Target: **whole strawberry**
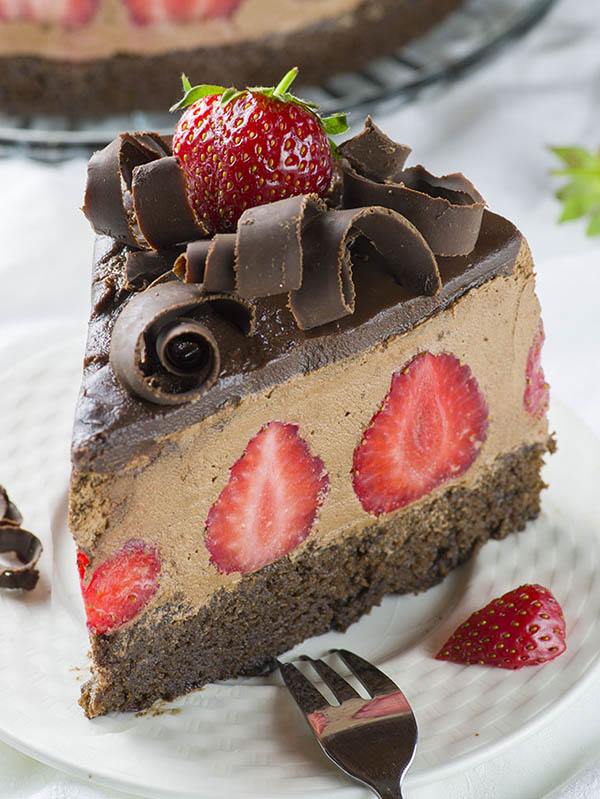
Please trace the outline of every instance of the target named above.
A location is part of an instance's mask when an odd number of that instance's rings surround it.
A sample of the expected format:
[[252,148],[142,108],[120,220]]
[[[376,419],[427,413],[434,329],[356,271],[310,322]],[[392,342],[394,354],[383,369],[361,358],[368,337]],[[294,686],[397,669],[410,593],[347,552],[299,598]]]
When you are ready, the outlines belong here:
[[566,650],[566,629],[564,616],[560,605],[549,590],[539,585],[523,585],[490,602],[486,607],[473,613],[469,619],[460,626],[441,649],[435,658],[461,664],[479,664],[514,670],[527,666],[541,665],[556,658]]
[[333,156],[328,134],[343,133],[347,126],[344,114],[321,118],[315,105],[295,97],[289,90],[298,73],[298,69],[292,69],[275,88],[256,87],[240,91],[212,85],[191,86],[187,78],[183,77],[185,96],[172,110],[186,109],[176,128],[173,141],[173,151],[184,171],[189,198],[199,220],[203,222],[211,233],[232,231],[245,209],[302,194],[313,193],[324,195],[330,187],[333,173]]

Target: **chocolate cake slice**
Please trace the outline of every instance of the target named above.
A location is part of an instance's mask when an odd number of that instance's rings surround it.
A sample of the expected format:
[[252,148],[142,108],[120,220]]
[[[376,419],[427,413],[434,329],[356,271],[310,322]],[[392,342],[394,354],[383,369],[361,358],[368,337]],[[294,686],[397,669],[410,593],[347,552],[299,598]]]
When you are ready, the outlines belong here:
[[543,456],[551,447],[546,418],[548,393],[540,363],[543,334],[531,256],[526,241],[512,223],[486,209],[483,198],[462,174],[437,178],[422,167],[405,167],[410,149],[394,144],[369,119],[362,133],[341,147],[332,188],[325,194],[291,196],[245,210],[229,232],[207,233],[178,158],[157,134],[125,134],[91,159],[84,211],[99,234],[93,270],[93,303],[82,388],[74,429],[70,523],[79,551],[79,566],[91,640],[93,679],[83,690],[82,706],[90,718],[114,710],[143,709],[159,698],[170,699],[212,681],[261,672],[277,656],[311,635],[345,629],[389,593],[422,592],[440,581],[490,538],[504,538],[538,515]]

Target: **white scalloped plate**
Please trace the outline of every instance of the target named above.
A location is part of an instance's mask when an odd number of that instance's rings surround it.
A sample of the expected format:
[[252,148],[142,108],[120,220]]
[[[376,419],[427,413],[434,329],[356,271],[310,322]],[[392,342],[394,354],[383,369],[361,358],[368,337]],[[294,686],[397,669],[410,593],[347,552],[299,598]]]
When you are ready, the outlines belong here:
[[[87,643],[74,566],[74,549],[65,526],[65,491],[72,410],[79,380],[80,349],[72,329],[54,328],[44,339],[61,343],[11,366],[12,352],[0,352],[0,480],[10,486],[30,528],[41,532],[46,543],[40,588],[25,598],[5,593],[0,596],[0,683],[5,687],[0,705],[0,738],[28,754],[68,772],[122,790],[153,797],[303,797],[351,799],[367,795],[336,772],[321,755],[277,677],[214,685],[179,700],[159,715],[118,715],[89,722],[77,705],[80,682],[84,677]],[[600,664],[600,581],[596,577],[600,556],[600,448],[592,433],[565,407],[555,402],[550,416],[561,446],[545,470],[550,489],[544,495],[543,514],[520,535],[486,545],[474,561],[451,575],[442,585],[418,597],[391,598],[344,634],[329,634],[307,642],[301,650],[317,656],[341,644],[366,656],[396,678],[414,706],[421,732],[417,756],[406,787],[426,784],[476,764],[536,728],[579,692]],[[563,604],[569,628],[567,653],[547,666],[515,673],[476,667],[463,668],[435,661],[431,655],[466,614],[498,594],[529,580],[549,585]],[[18,352],[31,351],[22,341]]]

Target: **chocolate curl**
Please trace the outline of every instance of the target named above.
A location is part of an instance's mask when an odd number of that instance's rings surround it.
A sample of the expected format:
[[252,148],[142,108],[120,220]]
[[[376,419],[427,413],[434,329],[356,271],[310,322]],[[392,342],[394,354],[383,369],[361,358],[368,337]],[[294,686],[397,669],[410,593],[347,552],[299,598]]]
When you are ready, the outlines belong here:
[[131,195],[134,169],[138,166],[171,155],[170,150],[165,141],[158,133],[121,133],[108,146],[92,155],[88,165],[83,211],[97,233],[107,235],[132,247],[147,246],[140,234],[132,207],[133,203]]
[[40,540],[33,534],[21,528],[22,518],[20,513],[14,504],[10,501],[4,488],[0,485],[0,553],[13,552],[23,567],[0,569],[0,589],[10,589],[33,590],[39,579],[39,573],[36,567],[43,550]]
[[205,293],[202,286],[185,285],[177,281],[171,281],[150,288],[132,297],[116,320],[111,341],[110,362],[118,379],[132,393],[154,404],[173,405],[198,400],[214,383],[220,374],[223,354],[238,346],[241,337],[252,332],[254,321],[254,310],[251,305],[233,297]]
[[20,512],[14,503],[12,503],[4,487],[0,485],[0,522],[4,522],[8,521],[19,525],[23,522],[23,518]]
[[359,237],[364,237],[382,257],[382,265],[396,280],[415,296],[434,295],[441,287],[441,280],[434,254],[418,230],[403,216],[387,208],[373,207],[342,211],[331,211],[315,219],[307,227],[303,237],[304,271],[302,287],[290,293],[290,308],[300,329],[307,330],[339,319],[355,312],[355,289],[352,274],[352,246]]
[[202,240],[188,244],[185,252],[177,260],[173,269],[176,275],[185,283],[203,284],[205,292],[230,293],[235,292],[235,254],[236,234],[217,234],[210,240]]
[[239,295],[248,299],[276,295],[299,289],[303,279],[303,254],[302,239],[304,228],[327,209],[316,195],[302,195],[246,210],[239,220],[235,252],[236,288]]
[[95,231],[135,248],[163,250],[206,235],[206,228],[197,221],[188,199],[183,173],[166,140],[156,133],[122,133],[106,147],[92,156],[89,163],[83,210]]
[[436,255],[447,256],[467,255],[474,249],[480,232],[485,201],[470,181],[463,175],[458,173],[436,178],[421,166],[405,169],[404,165],[410,150],[393,142],[368,118],[362,133],[342,145],[339,150],[346,160],[343,165],[344,180],[343,203],[345,208],[368,206],[383,206],[401,213],[420,231]]
[[195,214],[188,199],[184,175],[175,157],[171,156],[141,165],[134,170],[132,188],[133,206],[138,225],[145,240],[152,249],[159,250],[168,248],[180,243],[195,240],[207,235],[207,229],[196,220]]
[[126,288],[133,291],[140,291],[145,289],[158,278],[172,270],[175,262],[181,253],[180,247],[171,250],[159,251],[136,250],[128,252],[125,261],[125,273],[127,281]]

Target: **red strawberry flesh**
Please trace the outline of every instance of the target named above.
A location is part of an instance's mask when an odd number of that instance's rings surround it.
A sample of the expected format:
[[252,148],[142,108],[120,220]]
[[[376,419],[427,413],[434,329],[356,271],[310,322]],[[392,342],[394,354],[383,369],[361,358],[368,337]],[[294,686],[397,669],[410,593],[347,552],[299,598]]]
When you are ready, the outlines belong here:
[[353,465],[353,484],[355,492],[365,510],[377,515],[393,511],[419,499],[443,483],[464,473],[474,462],[487,435],[488,413],[486,401],[469,367],[462,364],[454,355],[446,353],[435,355],[425,352],[418,355],[392,377],[390,392],[373,418],[354,454]]
[[176,23],[197,21],[205,19],[229,17],[238,7],[243,0],[152,0],[124,0],[133,21],[140,25],[169,22]]
[[189,197],[198,218],[213,232],[226,232],[234,229],[242,213],[247,209],[300,194],[315,193],[323,195],[329,187],[333,172],[333,159],[328,138],[319,119],[306,108],[252,91],[246,91],[222,107],[220,95],[213,95],[197,101],[187,109],[180,119],[173,140],[173,150],[183,169]]
[[563,612],[558,602],[547,588],[535,584],[521,586],[492,601],[482,609],[477,611],[455,631],[436,656],[437,659],[462,664],[478,664],[514,670],[527,666],[541,665],[556,658],[566,650],[566,626]]
[[541,321],[528,354],[526,369],[526,386],[524,396],[524,404],[527,411],[532,417],[541,418],[546,414],[549,406],[549,387],[545,380],[544,371],[541,362],[541,356],[545,337],[543,324]]
[[262,428],[249,443],[244,453],[231,469],[228,482],[209,512],[206,523],[206,544],[213,564],[223,573],[250,573],[283,557],[300,545],[309,535],[328,487],[329,481],[321,459],[312,456],[296,425],[273,421]]
[[156,547],[143,541],[134,539],[128,542],[120,549],[95,569],[87,585],[85,583],[85,571],[90,562],[85,554],[79,552],[78,563],[81,581],[81,586],[89,629],[96,634],[106,634],[116,629],[132,619],[139,613],[156,593],[161,566]]
[[61,23],[66,27],[83,25],[91,21],[100,6],[100,0],[55,0],[51,2],[47,0],[22,0],[22,2],[6,2],[6,0],[0,0],[0,20],[24,20],[43,23]]

